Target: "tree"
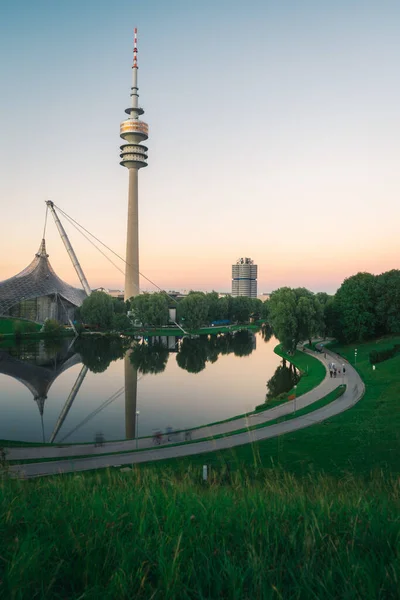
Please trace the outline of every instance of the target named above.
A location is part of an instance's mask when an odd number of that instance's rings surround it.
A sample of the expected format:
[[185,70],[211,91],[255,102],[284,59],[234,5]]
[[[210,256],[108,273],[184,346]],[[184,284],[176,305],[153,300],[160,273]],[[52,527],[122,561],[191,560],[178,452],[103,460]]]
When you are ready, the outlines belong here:
[[335,333],[339,327],[337,326],[338,320],[337,310],[336,306],[335,299],[332,295],[323,307],[324,326],[324,330],[323,335],[335,336]]
[[51,319],[47,319],[44,324],[42,330],[43,333],[50,334],[55,336],[59,335],[64,328],[57,320]]
[[254,334],[247,330],[242,330],[235,332],[232,338],[232,350],[235,356],[241,357],[250,355],[253,352],[254,348],[253,342],[254,338]]
[[338,339],[345,342],[362,341],[371,337],[375,334],[377,322],[375,311],[376,297],[376,292],[375,277],[369,273],[361,272],[356,275],[345,279],[341,286],[335,295],[335,309],[337,314],[336,329],[336,335]]
[[169,319],[168,304],[168,300],[166,294],[162,292],[158,293],[144,293],[130,299],[131,307],[135,317],[137,319],[144,325],[149,325],[159,327],[167,324]]
[[211,323],[211,322],[226,318],[221,309],[223,308],[220,302],[220,299],[217,292],[213,291],[213,292],[206,294],[205,295],[208,304],[208,308],[207,323]]
[[244,296],[232,297],[232,320],[241,323],[248,323],[251,315],[253,306],[251,298]]
[[113,330],[120,332],[125,331],[131,328],[132,326],[130,321],[126,314],[122,313],[117,313],[119,314],[114,314],[113,319]]
[[270,322],[276,336],[283,345],[284,349],[288,351],[295,351],[298,341],[298,325],[296,312],[297,300],[296,295],[292,289],[287,287],[282,287],[272,293],[269,302]]
[[192,292],[181,300],[178,305],[177,314],[178,312],[178,319],[185,329],[192,330],[198,329],[207,322],[209,306],[206,295],[200,292]]
[[310,341],[314,335],[318,335],[324,326],[323,319],[323,310],[322,306],[314,294],[305,288],[297,288],[293,289],[286,287],[279,289],[272,293],[269,302],[269,319],[275,334],[286,350],[294,352],[299,342],[306,339]]
[[303,340],[308,339],[309,343],[311,344],[312,337],[319,334],[324,327],[323,316],[323,309],[321,304],[312,293],[302,288],[295,290],[297,297],[297,308],[296,310],[298,326],[298,336],[299,340]]
[[400,270],[391,270],[380,275],[375,278],[376,306],[376,315],[378,332],[383,335],[387,334],[400,333]]
[[191,373],[199,373],[205,368],[208,356],[207,349],[207,344],[205,340],[197,339],[183,338],[179,351],[176,357],[177,363],[179,367]]
[[266,321],[268,321],[269,317],[269,300],[265,300],[262,304],[262,306],[260,318]]
[[142,374],[155,374],[163,372],[165,370],[169,355],[168,350],[161,342],[150,342],[148,343],[137,344],[133,346],[130,356],[130,361],[135,368]]
[[270,400],[288,391],[298,382],[299,378],[297,374],[292,368],[288,368],[285,364],[277,367],[273,376],[268,380],[267,385],[268,390],[267,395],[267,400]]
[[219,306],[221,318],[222,319],[232,320],[232,310],[233,300],[232,296],[228,295],[220,298],[219,299]]
[[254,318],[254,319],[258,319],[262,318],[263,310],[263,303],[260,299],[256,298],[251,298],[251,312],[250,316]]
[[100,291],[93,291],[83,302],[80,308],[80,316],[84,323],[90,325],[99,327],[101,329],[111,329],[113,324],[114,310],[114,303],[113,298],[104,292]]
[[262,325],[261,329],[261,333],[262,337],[265,342],[269,342],[271,338],[273,335],[273,330],[271,326],[267,323],[266,323]]
[[98,336],[94,341],[93,336],[79,338],[76,343],[76,350],[81,356],[83,364],[89,368],[89,370],[95,373],[102,373],[107,369],[111,362],[123,358],[130,342],[119,337]]

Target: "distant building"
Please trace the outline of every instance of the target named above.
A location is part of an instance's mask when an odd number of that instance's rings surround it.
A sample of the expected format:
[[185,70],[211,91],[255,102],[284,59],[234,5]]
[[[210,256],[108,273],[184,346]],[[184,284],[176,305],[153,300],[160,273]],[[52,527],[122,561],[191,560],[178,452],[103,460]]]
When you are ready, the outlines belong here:
[[253,298],[257,298],[257,267],[252,259],[245,257],[247,258],[239,258],[236,263],[237,264],[232,265],[232,296],[236,297],[239,296],[245,296]]
[[105,293],[111,296],[112,297],[119,299],[124,299],[124,291],[122,290],[116,289],[110,289],[102,287],[96,289],[92,291],[100,291]]

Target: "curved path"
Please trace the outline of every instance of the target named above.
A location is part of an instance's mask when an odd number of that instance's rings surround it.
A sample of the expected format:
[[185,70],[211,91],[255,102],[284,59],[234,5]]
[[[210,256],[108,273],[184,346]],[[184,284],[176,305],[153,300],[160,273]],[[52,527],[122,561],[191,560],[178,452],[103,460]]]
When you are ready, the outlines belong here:
[[[8,448],[7,458],[11,460],[40,459],[52,457],[71,457],[53,461],[10,466],[10,473],[17,477],[32,477],[93,469],[181,457],[225,449],[278,436],[290,432],[321,422],[352,407],[363,396],[365,387],[359,375],[348,362],[328,350],[326,359],[316,356],[324,365],[332,361],[339,365],[346,364],[346,374],[343,379],[347,387],[343,395],[327,405],[306,415],[284,422],[211,440],[207,440],[178,445],[173,441],[168,445],[149,449],[150,438],[142,438],[138,440],[138,451],[121,454],[104,454],[136,449],[136,440],[131,440],[106,444],[102,447],[96,447],[92,445],[82,445],[67,447],[40,447]],[[267,422],[305,407],[320,399],[338,386],[342,381],[342,377],[332,378],[327,374],[323,382],[311,391],[294,400],[265,411],[216,425],[200,428],[192,431],[192,440],[220,434],[225,434],[258,424]],[[78,456],[83,454],[92,456],[74,459],[73,455]]]

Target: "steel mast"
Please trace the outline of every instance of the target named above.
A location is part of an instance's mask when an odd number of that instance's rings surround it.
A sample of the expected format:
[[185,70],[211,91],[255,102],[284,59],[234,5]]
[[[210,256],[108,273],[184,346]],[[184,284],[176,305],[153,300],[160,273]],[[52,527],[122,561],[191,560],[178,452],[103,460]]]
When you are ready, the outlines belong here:
[[72,247],[68,237],[61,223],[55,210],[54,203],[50,200],[46,202],[47,206],[49,207],[51,211],[62,240],[70,257],[72,263],[75,269],[84,290],[88,296],[91,294],[91,290],[87,280],[85,276],[75,253]]

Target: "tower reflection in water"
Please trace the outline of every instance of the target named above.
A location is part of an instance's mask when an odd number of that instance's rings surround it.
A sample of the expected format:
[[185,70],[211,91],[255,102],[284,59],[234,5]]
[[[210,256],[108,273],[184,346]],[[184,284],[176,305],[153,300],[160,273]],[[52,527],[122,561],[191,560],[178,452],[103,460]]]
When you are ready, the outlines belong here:
[[[178,367],[190,373],[198,373],[206,368],[206,363],[214,363],[220,354],[232,353],[238,356],[247,356],[252,353],[255,347],[255,336],[247,331],[239,331],[234,333],[203,336],[197,339],[183,338],[179,336],[163,336],[144,339],[133,344],[131,339],[98,337],[94,338],[90,336],[71,341],[67,339],[26,343],[11,347],[0,349],[0,373],[12,377],[25,385],[30,391],[38,407],[42,429],[42,441],[52,443],[71,443],[79,441],[75,434],[91,422],[95,425],[100,423],[98,416],[121,396],[125,394],[125,439],[134,439],[138,437],[138,383],[143,375],[154,375],[165,371],[171,352],[177,353],[176,360]],[[107,370],[111,362],[124,359],[124,379],[120,388],[107,398],[100,401],[70,428],[66,428],[74,402],[80,393],[88,372],[101,374]],[[45,433],[44,421],[45,405],[51,386],[60,374],[80,363],[81,367],[69,390],[65,390],[63,403],[50,432]],[[95,435],[93,431],[84,442],[95,441],[101,436],[102,441],[106,441],[106,435],[114,435],[109,431],[97,431]],[[83,402],[79,405],[78,414],[87,406],[92,404]],[[170,423],[155,423],[160,428]],[[149,421],[144,407],[144,418]],[[90,400],[98,398],[96,393]]]
[[131,361],[131,356],[132,352],[130,349],[126,354],[124,358],[125,393],[125,435],[126,439],[131,439],[135,437],[136,433],[136,422],[137,414],[136,416],[137,396],[137,380],[138,382],[137,370]]

